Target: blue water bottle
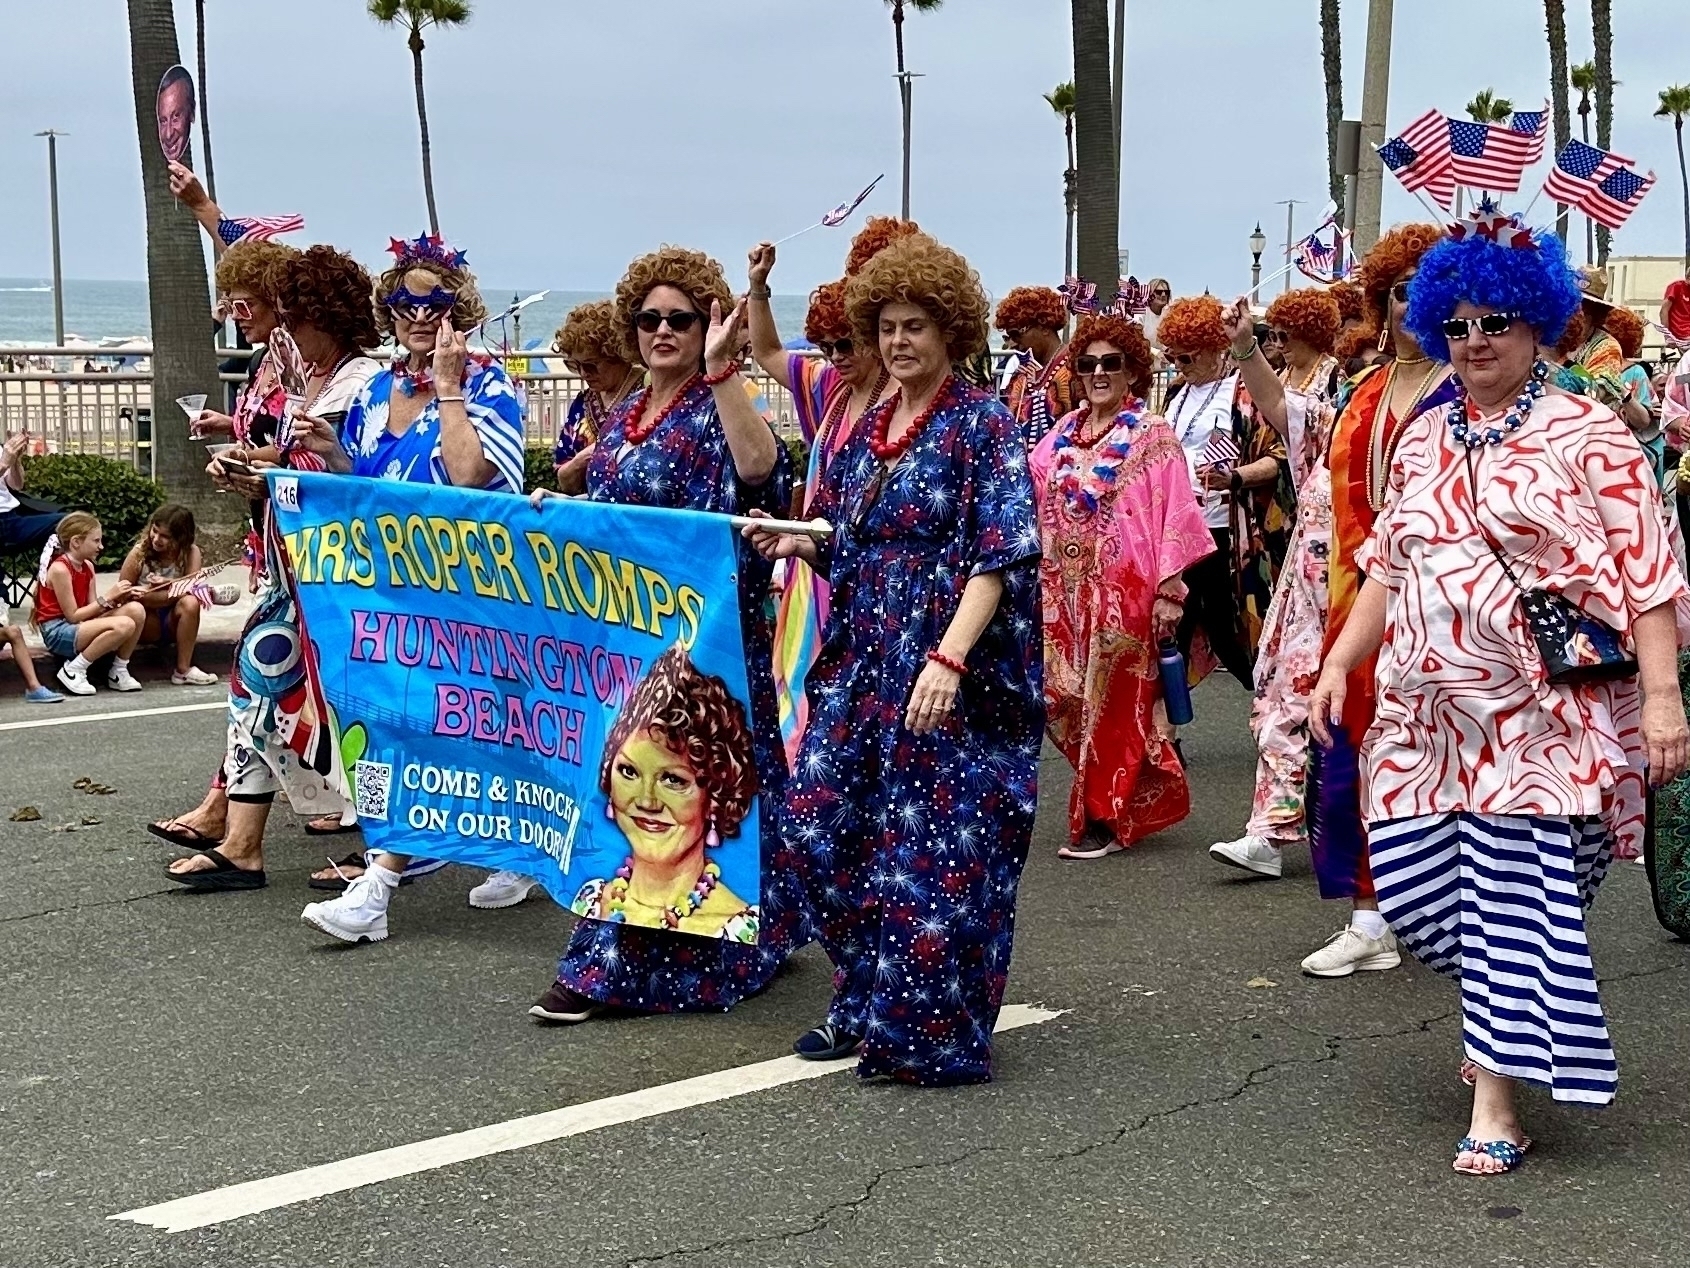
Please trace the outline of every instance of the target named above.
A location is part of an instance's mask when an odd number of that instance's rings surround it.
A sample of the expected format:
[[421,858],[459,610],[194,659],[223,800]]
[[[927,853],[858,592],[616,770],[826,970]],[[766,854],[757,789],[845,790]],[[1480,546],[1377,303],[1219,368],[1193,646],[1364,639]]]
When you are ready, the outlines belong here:
[[1167,717],[1170,725],[1181,726],[1191,723],[1195,717],[1187,675],[1185,659],[1174,642],[1162,642],[1159,655],[1160,680]]

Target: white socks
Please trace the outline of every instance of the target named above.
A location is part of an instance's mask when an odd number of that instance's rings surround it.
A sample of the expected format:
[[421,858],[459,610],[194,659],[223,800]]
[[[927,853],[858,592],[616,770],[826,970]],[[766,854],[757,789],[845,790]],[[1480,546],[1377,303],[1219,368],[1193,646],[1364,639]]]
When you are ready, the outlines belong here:
[[128,669],[129,663],[128,659],[118,657],[114,657],[112,667],[110,673],[114,676],[126,672]]
[[400,884],[401,874],[372,861],[366,871],[380,883],[379,901],[385,906],[387,900]]
[[66,668],[73,673],[86,675],[90,667],[90,663],[82,654],[77,654],[66,664]]
[[1379,911],[1373,910],[1358,909],[1353,911],[1350,923],[1358,932],[1371,939],[1378,939],[1383,937],[1388,927],[1385,919]]

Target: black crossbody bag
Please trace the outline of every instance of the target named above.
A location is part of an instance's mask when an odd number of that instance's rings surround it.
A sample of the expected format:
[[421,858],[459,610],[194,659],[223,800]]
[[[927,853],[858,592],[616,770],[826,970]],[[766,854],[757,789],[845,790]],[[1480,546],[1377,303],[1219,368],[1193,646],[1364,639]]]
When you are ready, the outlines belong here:
[[1474,507],[1475,526],[1520,596],[1519,605],[1546,671],[1547,681],[1555,686],[1615,681],[1635,677],[1640,666],[1627,649],[1620,633],[1560,595],[1542,588],[1526,589],[1481,521],[1477,490],[1476,463],[1472,446],[1465,453]]

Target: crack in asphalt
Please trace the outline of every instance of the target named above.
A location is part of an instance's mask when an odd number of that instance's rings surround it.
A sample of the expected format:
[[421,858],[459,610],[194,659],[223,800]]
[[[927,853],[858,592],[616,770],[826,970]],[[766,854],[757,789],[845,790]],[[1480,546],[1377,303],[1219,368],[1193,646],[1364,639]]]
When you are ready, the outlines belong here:
[[1225,1104],[1243,1096],[1280,1068],[1323,1064],[1338,1059],[1343,1044],[1374,1039],[1386,1039],[1429,1033],[1432,1027],[1459,1014],[1457,1008],[1398,1029],[1362,1034],[1328,1034],[1283,1022],[1289,1029],[1319,1039],[1326,1049],[1318,1056],[1279,1059],[1248,1071],[1236,1085],[1218,1094],[1198,1097],[1174,1106],[1152,1111],[1098,1139],[1067,1150],[1029,1155],[997,1145],[976,1146],[950,1157],[889,1168],[871,1176],[858,1196],[823,1206],[803,1228],[720,1239],[704,1245],[684,1247],[628,1259],[624,1268],[643,1268],[737,1247],[796,1240],[824,1230],[837,1215],[855,1212],[872,1200],[883,1181],[898,1175],[953,1167],[978,1156],[996,1152],[1015,1152],[1026,1161],[1048,1163],[1067,1162],[1111,1146],[1152,1125],[1196,1109]]
[[1598,978],[1598,985],[1608,985],[1626,981],[1653,977],[1669,972],[1682,971],[1682,965],[1663,965],[1655,968],[1624,973]]
[[183,892],[183,886],[174,885],[169,888],[106,901],[84,903],[10,916],[0,917],[0,925],[14,923],[49,916],[117,906],[179,892]]

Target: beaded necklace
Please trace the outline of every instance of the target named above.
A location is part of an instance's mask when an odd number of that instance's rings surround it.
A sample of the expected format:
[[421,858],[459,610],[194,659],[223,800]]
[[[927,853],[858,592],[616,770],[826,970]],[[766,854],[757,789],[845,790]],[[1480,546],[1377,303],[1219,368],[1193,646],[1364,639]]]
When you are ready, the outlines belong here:
[[[1386,372],[1387,378],[1374,413],[1367,453],[1366,483],[1369,506],[1376,513],[1382,510],[1384,503],[1384,487],[1386,475],[1386,425],[1390,418],[1390,399],[1396,383],[1398,369],[1401,364],[1418,364],[1431,358],[1422,358],[1407,362],[1394,361]],[[1413,419],[1421,403],[1439,378],[1439,367],[1435,364],[1424,375],[1403,416],[1403,423]]]
[[1486,444],[1497,446],[1524,425],[1536,400],[1544,393],[1549,368],[1546,362],[1540,359],[1535,361],[1527,381],[1499,426],[1485,426],[1482,418],[1474,420],[1469,412],[1467,391],[1457,378],[1457,396],[1450,406],[1446,420],[1454,440],[1470,450]]
[[[677,929],[681,922],[699,909],[720,882],[720,867],[714,862],[708,862],[696,883],[681,902],[663,909],[664,926],[669,929]],[[630,855],[616,870],[614,879],[605,887],[601,908],[609,913],[606,918],[612,923],[626,923],[627,896],[635,860]]]
[[[1101,504],[1102,498],[1114,489],[1121,465],[1130,451],[1132,436],[1139,424],[1143,401],[1129,399],[1122,402],[1113,425],[1089,441],[1084,439],[1084,430],[1093,410],[1089,402],[1082,406],[1062,429],[1053,444],[1054,465],[1051,478],[1074,511],[1095,515]],[[1111,437],[1100,452],[1094,452],[1098,443]]]
[[869,431],[868,442],[870,449],[883,465],[890,466],[896,463],[909,449],[939,411],[948,402],[955,377],[948,373],[928,405],[914,420],[897,442],[890,442],[889,435],[892,420],[901,401],[901,390],[890,397],[876,409],[873,424]]
[[653,434],[690,393],[703,379],[703,375],[694,373],[647,425],[642,421],[651,399],[651,388],[645,389],[634,405],[624,426],[624,440],[631,445],[638,445]]

